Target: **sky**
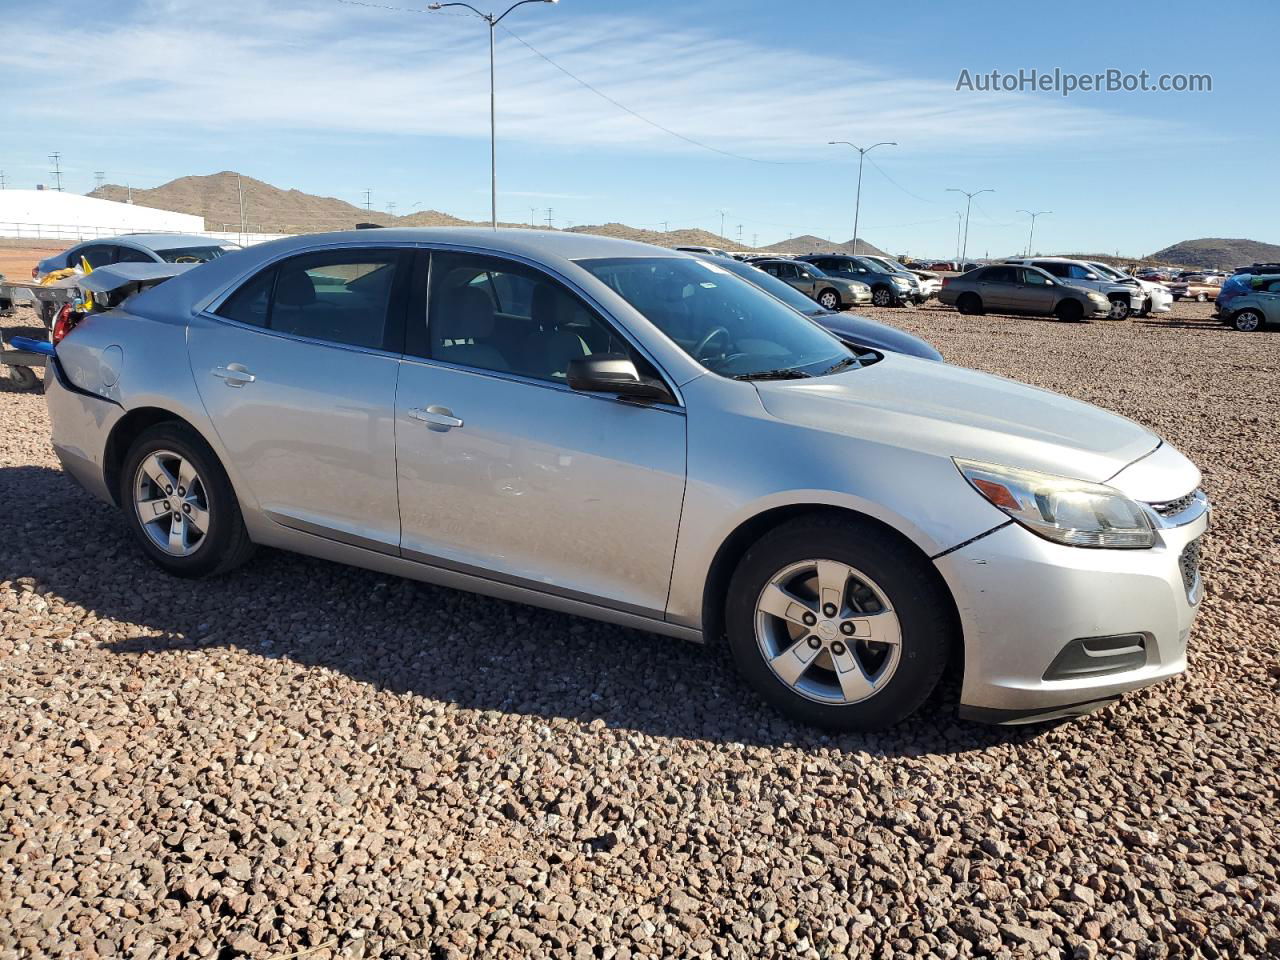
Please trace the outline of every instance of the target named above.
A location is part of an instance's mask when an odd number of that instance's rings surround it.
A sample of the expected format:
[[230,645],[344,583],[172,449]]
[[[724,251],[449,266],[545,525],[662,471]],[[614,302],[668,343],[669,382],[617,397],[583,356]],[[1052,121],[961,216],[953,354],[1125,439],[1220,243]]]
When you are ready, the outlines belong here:
[[[858,235],[896,254],[952,258],[965,197],[946,189],[994,190],[976,197],[970,210],[968,256],[1019,253],[1028,241],[1028,211],[1051,211],[1036,219],[1035,252],[1116,252],[1138,256],[1190,237],[1241,237],[1280,243],[1276,37],[1280,35],[1280,5],[1271,0],[1215,3],[1076,0],[1067,6],[985,2],[890,4],[860,0],[563,0],[522,5],[496,29],[499,219],[571,225],[617,221],[653,229],[698,227],[760,245],[807,233],[844,242],[853,234],[858,153],[828,141],[892,142],[865,155]],[[0,170],[11,188],[51,182],[49,154],[60,152],[65,189],[87,193],[101,170],[107,181],[151,188],[178,176],[234,170],[275,184],[363,204],[367,188],[379,210],[435,209],[478,221],[489,213],[488,28],[461,7],[430,13],[421,3],[343,0],[114,0],[109,6],[85,0],[0,0],[0,23],[9,36],[35,40],[0,44]],[[1055,71],[1206,75],[1211,92],[981,91],[975,76]],[[58,23],[56,49],[38,36]]]

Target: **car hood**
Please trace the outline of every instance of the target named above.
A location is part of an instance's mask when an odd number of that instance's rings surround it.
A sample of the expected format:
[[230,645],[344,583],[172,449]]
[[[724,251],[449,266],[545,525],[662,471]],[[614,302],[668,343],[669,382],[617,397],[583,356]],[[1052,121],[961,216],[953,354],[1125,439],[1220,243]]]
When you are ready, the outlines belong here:
[[1135,422],[1080,401],[1003,378],[907,356],[887,354],[880,362],[841,374],[809,380],[759,381],[755,383],[765,410],[773,417],[812,429],[950,457],[962,457],[1102,483],[1161,444],[1158,437]]

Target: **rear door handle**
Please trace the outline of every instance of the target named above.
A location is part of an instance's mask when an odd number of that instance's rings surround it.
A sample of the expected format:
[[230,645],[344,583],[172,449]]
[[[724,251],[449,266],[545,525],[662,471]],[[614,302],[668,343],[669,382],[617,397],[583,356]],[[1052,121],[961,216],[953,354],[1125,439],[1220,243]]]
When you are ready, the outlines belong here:
[[454,415],[447,407],[433,405],[426,408],[411,408],[408,412],[409,416],[425,423],[433,430],[446,431],[453,428],[459,428],[464,425],[464,421]]
[[239,387],[245,384],[255,382],[256,377],[247,370],[242,364],[234,363],[224,366],[215,367],[211,372],[213,376],[225,380],[228,386]]

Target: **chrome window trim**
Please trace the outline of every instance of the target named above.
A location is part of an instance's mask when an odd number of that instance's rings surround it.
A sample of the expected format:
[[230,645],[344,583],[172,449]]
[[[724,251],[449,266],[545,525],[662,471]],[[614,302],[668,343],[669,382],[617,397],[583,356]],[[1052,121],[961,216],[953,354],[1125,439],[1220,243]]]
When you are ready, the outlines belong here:
[[620,403],[625,405],[685,416],[684,406],[665,403],[644,403],[605,392],[591,392],[576,390],[567,384],[501,371],[497,371],[406,354],[399,358],[402,363],[448,370],[530,386],[537,387],[611,403]]

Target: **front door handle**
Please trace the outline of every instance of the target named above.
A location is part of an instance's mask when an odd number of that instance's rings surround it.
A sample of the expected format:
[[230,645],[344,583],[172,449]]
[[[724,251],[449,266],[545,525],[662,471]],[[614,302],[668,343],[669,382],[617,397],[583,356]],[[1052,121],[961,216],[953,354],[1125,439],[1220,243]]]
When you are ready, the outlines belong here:
[[425,423],[433,430],[444,431],[454,428],[461,428],[464,424],[463,420],[453,415],[452,411],[446,407],[435,405],[424,408],[411,408],[408,412],[409,416]]
[[245,366],[236,362],[225,366],[215,367],[211,372],[213,376],[224,380],[229,387],[240,387],[245,384],[255,382],[256,377],[248,371]]

